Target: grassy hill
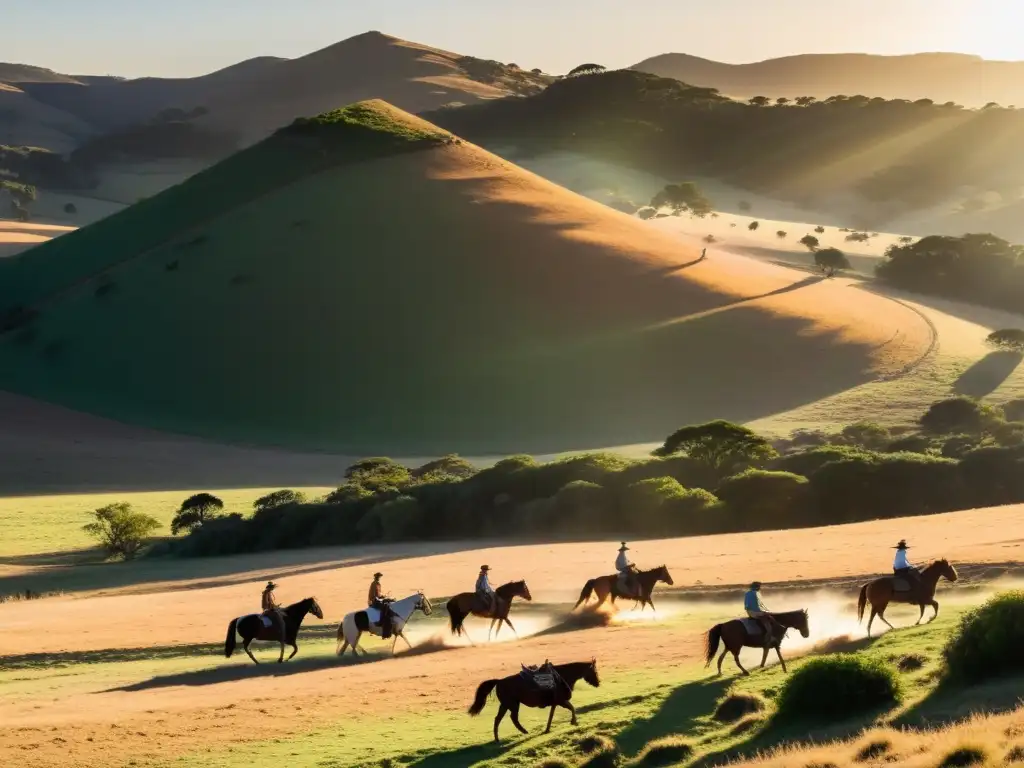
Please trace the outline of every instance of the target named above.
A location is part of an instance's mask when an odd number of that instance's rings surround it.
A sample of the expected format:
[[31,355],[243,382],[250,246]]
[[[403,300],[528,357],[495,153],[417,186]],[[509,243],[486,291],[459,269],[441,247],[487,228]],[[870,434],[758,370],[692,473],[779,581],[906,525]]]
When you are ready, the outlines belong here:
[[0,387],[125,422],[230,441],[394,454],[545,452],[658,439],[676,425],[721,416],[744,420],[775,413],[904,368],[928,347],[927,329],[917,315],[885,299],[736,256],[696,263],[698,253],[655,229],[569,192],[386,104],[370,101],[299,122],[178,186],[97,223],[0,263]]
[[976,56],[952,53],[931,53],[891,56],[854,53],[842,54],[804,54],[742,64],[730,64],[679,53],[667,53],[647,59],[633,66],[635,70],[716,88],[732,96],[745,99],[759,95],[794,98],[808,96],[823,99],[836,94],[860,94],[888,99],[951,101],[967,106],[979,107],[991,102],[1007,105],[1024,103],[1024,62],[986,60]]

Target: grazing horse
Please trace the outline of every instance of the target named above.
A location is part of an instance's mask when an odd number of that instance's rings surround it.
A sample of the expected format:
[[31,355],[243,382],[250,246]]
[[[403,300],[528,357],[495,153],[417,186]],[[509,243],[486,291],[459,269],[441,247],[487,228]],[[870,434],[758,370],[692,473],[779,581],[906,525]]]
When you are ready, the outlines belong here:
[[[705,646],[706,667],[710,665],[718,649],[720,639],[725,646],[717,662],[718,674],[722,675],[722,663],[727,653],[732,652],[736,664],[746,677],[750,674],[742,665],[739,658],[739,652],[744,647],[763,648],[763,655],[760,667],[764,668],[770,648],[764,646],[764,630],[756,619],[733,619],[714,626],[707,632]],[[805,609],[787,612],[770,614],[778,624],[787,629],[795,627],[805,639],[809,636],[808,613]],[[787,669],[780,648],[785,632],[782,637],[776,638],[773,647],[777,654],[784,673]]]
[[633,599],[635,603],[640,602],[641,610],[648,604],[655,609],[651,596],[655,584],[660,581],[672,586],[674,582],[666,566],[663,565],[650,570],[637,572],[635,577],[640,589],[640,597],[621,592],[619,588],[619,573],[595,578],[587,581],[573,610],[586,603],[592,594],[596,594],[598,601],[595,607],[599,608],[610,595],[613,606],[617,598]]
[[474,701],[467,712],[473,717],[482,711],[491,692],[495,688],[500,707],[494,721],[494,740],[499,743],[498,726],[508,711],[511,715],[512,722],[521,733],[526,734],[527,730],[519,722],[519,710],[521,705],[536,708],[551,707],[545,733],[550,732],[555,708],[561,705],[572,713],[571,724],[578,724],[575,710],[570,701],[575,685],[581,678],[596,688],[600,685],[596,659],[589,662],[580,662],[558,665],[553,665],[555,685],[553,691],[539,688],[521,673],[503,678],[484,681],[478,687]]
[[[352,612],[344,617],[337,630],[337,654],[341,656],[350,645],[354,656],[358,656],[358,643],[362,633],[367,632],[380,637],[382,631],[379,624],[380,618],[378,609],[370,607],[366,609]],[[392,654],[400,636],[411,649],[411,645],[405,636],[403,630],[413,612],[419,610],[428,617],[432,611],[432,606],[428,598],[421,591],[403,599],[390,603],[389,607],[392,614],[392,629],[394,636],[392,647]],[[364,648],[363,655],[368,655]]]
[[921,571],[916,586],[911,582],[906,590],[896,590],[896,579],[905,577],[888,576],[877,579],[863,586],[860,592],[858,603],[858,622],[862,621],[867,602],[871,602],[871,611],[867,627],[868,638],[871,636],[871,625],[876,615],[890,628],[895,629],[883,615],[889,603],[894,602],[920,606],[920,616],[915,626],[920,624],[923,619],[925,607],[930,605],[934,611],[933,620],[938,616],[939,604],[934,598],[937,582],[941,576],[952,582],[956,582],[958,578],[956,570],[945,558],[934,562]]
[[519,637],[508,616],[513,598],[519,597],[527,601],[532,601],[532,597],[524,579],[502,585],[495,590],[495,606],[491,613],[478,610],[478,603],[476,594],[472,592],[460,593],[451,598],[446,605],[450,620],[451,634],[469,636],[463,625],[466,618],[470,615],[491,619],[488,636],[488,641],[497,622],[496,637],[504,622]]
[[298,648],[296,641],[299,629],[306,615],[311,612],[319,619],[323,619],[323,613],[315,597],[310,597],[281,609],[285,616],[285,637],[281,638],[274,625],[266,622],[261,614],[250,614],[232,620],[228,627],[225,646],[225,656],[231,658],[236,646],[236,633],[242,637],[244,650],[255,663],[260,664],[250,651],[250,643],[254,640],[279,642],[281,650],[278,663],[284,662],[284,645],[290,645],[293,649],[288,658],[289,660],[296,655]]

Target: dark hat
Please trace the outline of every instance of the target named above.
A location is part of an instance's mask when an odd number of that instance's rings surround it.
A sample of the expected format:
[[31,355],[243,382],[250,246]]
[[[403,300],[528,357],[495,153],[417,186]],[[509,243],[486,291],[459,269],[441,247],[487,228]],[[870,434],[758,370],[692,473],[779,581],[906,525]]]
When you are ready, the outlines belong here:
[[905,539],[901,539],[897,545],[894,549],[901,550],[905,550],[910,548]]
[[265,590],[272,590],[276,589],[277,585],[272,581],[268,581]]
[[378,579],[382,578],[383,574],[381,572],[378,572],[374,573],[373,577],[375,580]]
[[621,542],[621,545],[619,551],[625,551],[630,549],[626,544],[626,542]]
[[761,582],[757,581],[751,582],[750,589],[756,590],[759,590],[762,586]]
[[480,569],[482,571],[489,571],[490,569],[489,565],[485,565],[482,565]]

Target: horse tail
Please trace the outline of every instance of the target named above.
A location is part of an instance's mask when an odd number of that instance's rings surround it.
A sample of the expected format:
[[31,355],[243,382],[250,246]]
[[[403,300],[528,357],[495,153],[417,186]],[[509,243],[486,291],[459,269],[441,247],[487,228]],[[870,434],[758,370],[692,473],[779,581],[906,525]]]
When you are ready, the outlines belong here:
[[859,595],[857,611],[858,623],[860,623],[863,619],[867,601],[867,594],[868,586],[866,583],[862,588]]
[[461,635],[463,631],[463,623],[466,616],[459,607],[457,598],[453,597],[446,605],[447,610],[449,614],[451,632],[455,635]]
[[706,633],[705,642],[705,658],[706,662],[705,667],[709,666],[717,653],[721,636],[722,624],[717,624]]
[[573,609],[574,610],[587,601],[591,596],[595,587],[596,579],[590,579],[585,584],[581,592],[580,597]]
[[228,628],[225,644],[225,657],[230,658],[235,650],[236,642],[236,638],[235,640],[238,619],[236,618],[231,621]]
[[472,716],[476,716],[482,711],[491,692],[500,681],[497,679],[491,679],[483,682],[478,686],[473,703],[468,709],[468,713]]

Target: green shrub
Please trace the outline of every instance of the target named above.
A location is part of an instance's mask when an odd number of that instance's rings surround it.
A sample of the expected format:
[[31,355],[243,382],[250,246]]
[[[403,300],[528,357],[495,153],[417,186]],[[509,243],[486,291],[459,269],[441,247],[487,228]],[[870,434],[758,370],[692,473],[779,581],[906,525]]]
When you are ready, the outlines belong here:
[[288,489],[284,489],[267,494],[255,500],[253,506],[256,513],[289,504],[298,504],[305,503],[306,499],[305,495],[301,492]]
[[777,699],[777,716],[782,719],[840,720],[879,708],[891,706],[900,702],[903,696],[902,685],[896,670],[881,660],[854,654],[838,654],[811,659],[794,672],[785,682]]
[[755,527],[769,527],[774,524],[785,523],[804,518],[809,498],[810,486],[806,477],[786,472],[748,469],[723,481],[715,492],[734,518]]
[[223,502],[217,497],[205,492],[191,496],[184,500],[171,522],[171,531],[174,536],[183,531],[193,531],[219,515],[223,508]]
[[118,502],[97,509],[91,513],[93,520],[82,527],[85,532],[98,540],[109,555],[121,557],[126,560],[134,559],[148,537],[161,526],[158,520],[149,515],[134,510],[130,504],[125,502]]
[[920,426],[927,432],[935,434],[975,434],[981,431],[984,422],[982,407],[977,401],[967,397],[956,397],[933,403],[920,420]]
[[615,522],[613,500],[607,490],[599,484],[583,480],[575,480],[561,487],[553,499],[557,510],[556,521],[557,526],[572,531],[587,530],[601,530]]
[[735,693],[727,696],[717,705],[713,716],[716,721],[724,723],[736,722],[749,715],[758,713],[764,710],[766,705],[761,697],[753,694],[741,693]]
[[971,683],[990,678],[1024,671],[1024,590],[1014,590],[997,595],[981,606],[963,615],[956,629],[947,642],[943,654],[948,677],[959,681]]
[[675,765],[689,758],[693,753],[693,748],[687,741],[675,736],[668,736],[650,742],[630,764],[632,766],[639,766],[657,768]]
[[1024,398],[1018,398],[1007,402],[1002,406],[1005,418],[1008,422],[1024,422]]

